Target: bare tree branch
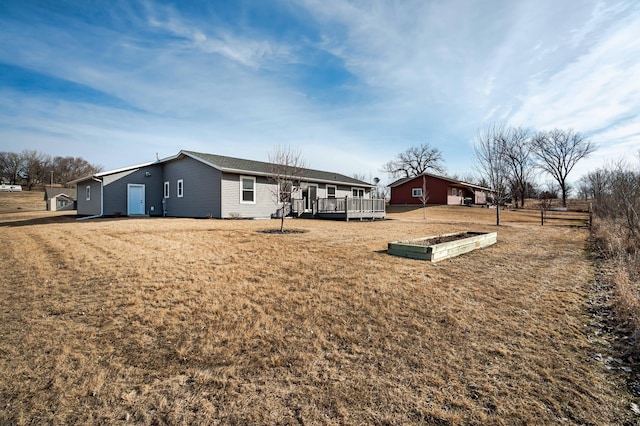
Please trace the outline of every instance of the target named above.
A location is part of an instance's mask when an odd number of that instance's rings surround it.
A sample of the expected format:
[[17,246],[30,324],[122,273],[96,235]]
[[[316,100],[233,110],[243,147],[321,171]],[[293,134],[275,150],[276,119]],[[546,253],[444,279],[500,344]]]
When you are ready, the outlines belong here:
[[531,132],[527,129],[521,127],[511,128],[505,129],[505,150],[506,160],[509,168],[511,185],[512,184],[514,195],[519,198],[521,207],[524,207],[524,200],[527,193],[528,186],[533,176],[534,168],[533,156],[531,149]]
[[424,143],[419,146],[409,148],[405,151],[398,154],[395,159],[388,162],[383,165],[382,171],[395,178],[402,177],[413,177],[418,176],[430,170],[439,173],[444,173],[444,168],[442,165],[442,153],[437,147],[431,147],[428,143]]
[[508,130],[502,125],[497,125],[493,124],[478,132],[474,146],[476,157],[478,161],[478,169],[480,173],[487,181],[493,193],[492,199],[496,209],[496,225],[500,225],[500,206],[505,200],[508,195],[509,173],[509,164],[507,156],[507,148],[509,137]]
[[277,146],[268,156],[271,167],[271,175],[269,179],[277,184],[272,190],[272,194],[280,206],[281,212],[281,221],[280,232],[284,231],[284,218],[287,214],[286,209],[287,205],[290,204],[293,196],[300,188],[301,181],[305,174],[306,166],[299,151],[290,147]]
[[578,161],[588,156],[595,151],[597,146],[580,133],[576,132],[572,129],[555,129],[550,131],[542,131],[537,133],[532,140],[532,148],[534,153],[538,160],[538,167],[548,173],[560,186],[562,197],[562,202],[565,207],[569,188],[568,186],[567,177]]
[[426,181],[426,176],[424,175],[422,176],[423,180],[421,191],[422,189],[421,194],[419,198],[423,205],[423,219],[426,219],[426,206],[428,201],[430,197],[430,194],[427,188]]

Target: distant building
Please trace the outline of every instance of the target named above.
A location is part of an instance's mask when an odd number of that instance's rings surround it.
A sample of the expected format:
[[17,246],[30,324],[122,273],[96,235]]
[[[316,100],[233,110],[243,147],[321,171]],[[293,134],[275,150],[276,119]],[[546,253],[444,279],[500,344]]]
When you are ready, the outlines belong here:
[[46,187],[45,190],[44,200],[46,201],[46,209],[50,211],[76,210],[76,188],[56,188]]
[[400,179],[388,185],[391,193],[390,200],[390,205],[408,205],[415,204],[422,205],[423,186],[425,186],[429,196],[427,204],[432,205],[445,205],[486,204],[490,189],[480,186],[441,176],[425,173],[424,174],[414,177]]

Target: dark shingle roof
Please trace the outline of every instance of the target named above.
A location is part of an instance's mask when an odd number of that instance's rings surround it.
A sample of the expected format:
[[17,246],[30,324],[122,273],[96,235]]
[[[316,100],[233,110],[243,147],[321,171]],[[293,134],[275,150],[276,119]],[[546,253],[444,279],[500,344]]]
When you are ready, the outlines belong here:
[[76,188],[57,188],[45,187],[45,192],[44,199],[45,201],[61,194],[63,194],[72,199],[76,199]]
[[[257,173],[263,175],[271,175],[273,170],[273,165],[270,163],[224,156],[190,151],[181,151],[189,156],[196,157],[213,166],[223,171],[228,171],[253,173]],[[304,178],[308,180],[315,180],[325,182],[332,182],[362,186],[372,186],[371,184],[360,180],[337,173],[310,169],[305,169]]]

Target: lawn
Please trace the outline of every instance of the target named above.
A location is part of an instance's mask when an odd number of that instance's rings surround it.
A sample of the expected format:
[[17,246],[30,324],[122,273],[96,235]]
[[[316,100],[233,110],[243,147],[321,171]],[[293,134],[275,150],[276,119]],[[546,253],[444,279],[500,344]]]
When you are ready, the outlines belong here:
[[[587,307],[595,275],[587,248],[588,231],[579,216],[540,226],[538,212],[503,212],[501,227],[493,226],[495,211],[462,207],[431,207],[424,221],[420,210],[397,209],[389,213],[390,220],[375,222],[287,220],[284,226],[306,231],[299,234],[278,235],[258,232],[279,227],[277,221],[182,219],[171,218],[74,220],[71,216],[0,215],[1,269],[0,292],[0,416],[1,424],[137,423],[150,424],[621,424],[629,419],[629,397],[622,380],[592,356],[603,351]],[[456,232],[498,230],[497,245],[436,264],[386,255],[389,241]]]

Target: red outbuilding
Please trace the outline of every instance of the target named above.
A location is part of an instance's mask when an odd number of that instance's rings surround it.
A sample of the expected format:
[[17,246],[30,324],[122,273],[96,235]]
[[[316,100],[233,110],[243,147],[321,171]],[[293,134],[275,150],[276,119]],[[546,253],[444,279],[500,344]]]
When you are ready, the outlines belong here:
[[427,173],[418,176],[400,179],[388,185],[391,193],[390,204],[395,205],[423,204],[423,194],[428,194],[428,199],[426,204],[434,205],[441,205],[486,204],[490,189],[480,186],[445,177],[435,175]]

